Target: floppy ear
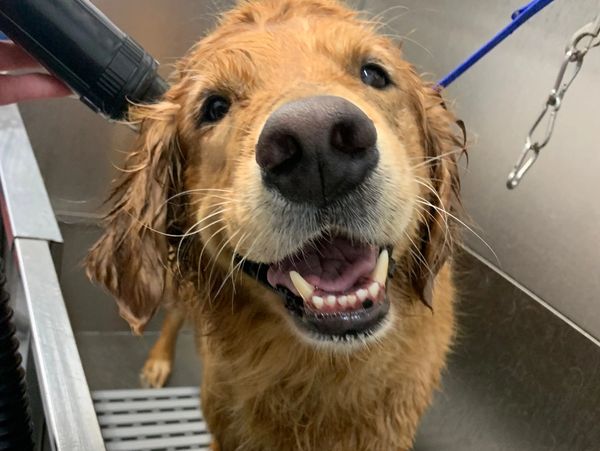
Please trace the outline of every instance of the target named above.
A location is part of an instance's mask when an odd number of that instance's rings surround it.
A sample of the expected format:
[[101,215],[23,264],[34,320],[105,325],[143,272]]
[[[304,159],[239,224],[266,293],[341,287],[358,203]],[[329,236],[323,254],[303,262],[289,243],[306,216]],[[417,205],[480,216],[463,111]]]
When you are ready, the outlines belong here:
[[182,156],[178,145],[176,119],[178,105],[165,101],[157,104],[137,107],[130,113],[134,123],[139,123],[140,133],[134,149],[126,159],[125,168],[118,179],[109,199],[114,201],[114,206],[105,219],[105,230],[103,235],[90,251],[86,261],[87,275],[95,282],[103,286],[115,296],[122,317],[126,319],[136,334],[140,334],[164,296],[169,243],[165,234],[172,228],[176,213],[173,206],[167,203],[167,198],[180,191],[182,163]]
[[420,248],[416,250],[422,258],[413,261],[412,273],[412,285],[419,297],[428,307],[432,308],[432,294],[435,277],[450,255],[456,240],[457,232],[454,219],[460,214],[461,207],[460,198],[460,184],[457,161],[460,155],[466,152],[466,133],[463,122],[458,120],[448,111],[437,87],[427,84],[419,91],[415,100],[425,154],[428,164],[430,189],[426,193],[427,206],[423,215],[425,219],[420,229],[421,240],[417,244]]

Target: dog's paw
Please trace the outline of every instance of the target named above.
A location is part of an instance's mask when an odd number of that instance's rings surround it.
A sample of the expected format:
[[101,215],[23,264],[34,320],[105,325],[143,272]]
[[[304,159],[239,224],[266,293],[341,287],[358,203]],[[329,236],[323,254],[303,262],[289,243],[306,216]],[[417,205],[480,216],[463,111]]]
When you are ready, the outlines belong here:
[[160,388],[164,386],[170,376],[172,368],[172,363],[169,359],[149,357],[140,374],[140,380],[143,387],[148,388]]

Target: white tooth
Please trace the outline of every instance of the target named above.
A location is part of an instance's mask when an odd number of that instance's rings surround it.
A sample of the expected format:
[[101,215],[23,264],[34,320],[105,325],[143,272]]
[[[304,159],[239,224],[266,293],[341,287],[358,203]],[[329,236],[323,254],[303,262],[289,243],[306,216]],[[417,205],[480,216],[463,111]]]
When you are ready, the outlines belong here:
[[318,296],[313,296],[312,298],[312,302],[314,306],[318,309],[322,309],[324,302],[323,298]]
[[348,297],[344,295],[345,296],[340,296],[337,300],[338,304],[342,307],[346,307],[346,306],[348,302]]
[[326,304],[331,307],[335,306],[336,304],[336,297],[333,295],[328,295],[326,299]]
[[354,307],[356,304],[358,300],[356,296],[354,295],[350,295],[347,297],[348,303],[351,307]]
[[377,298],[377,297],[379,293],[380,286],[379,283],[375,282],[373,282],[369,287],[368,289],[369,293],[373,298]]
[[357,297],[361,302],[367,299],[368,295],[368,291],[365,289],[359,289],[358,291],[357,289],[356,295]]
[[314,291],[314,287],[307,282],[299,273],[295,271],[291,271],[289,274],[291,280],[294,286],[298,292],[305,302],[311,298]]
[[378,283],[382,286],[384,286],[386,282],[388,273],[389,257],[387,249],[384,249],[381,253],[377,260],[375,268],[371,276],[374,281]]

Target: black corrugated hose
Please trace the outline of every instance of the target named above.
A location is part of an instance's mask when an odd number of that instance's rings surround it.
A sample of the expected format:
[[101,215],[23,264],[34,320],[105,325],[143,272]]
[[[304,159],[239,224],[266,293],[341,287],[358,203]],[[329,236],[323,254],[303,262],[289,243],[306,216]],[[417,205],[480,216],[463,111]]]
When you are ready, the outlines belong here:
[[33,449],[32,430],[28,404],[28,399],[25,382],[25,373],[21,365],[22,358],[18,350],[19,345],[16,335],[16,329],[12,321],[13,312],[9,305],[9,293],[5,290],[6,280],[4,262],[0,257],[0,451],[28,451]]

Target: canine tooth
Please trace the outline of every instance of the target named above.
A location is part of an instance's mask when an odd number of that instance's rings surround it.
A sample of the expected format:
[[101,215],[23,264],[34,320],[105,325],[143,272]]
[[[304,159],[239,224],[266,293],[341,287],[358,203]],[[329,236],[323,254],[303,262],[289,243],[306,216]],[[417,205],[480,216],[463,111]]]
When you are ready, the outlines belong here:
[[294,271],[290,271],[289,275],[292,282],[297,291],[304,301],[308,301],[311,297],[314,291],[314,287],[307,282],[298,272]]
[[384,249],[381,253],[377,260],[376,265],[371,277],[376,282],[383,286],[385,285],[387,279],[388,271],[389,259],[389,255],[387,249]]
[[369,286],[368,290],[370,295],[374,298],[375,298],[378,296],[380,287],[379,283],[375,282],[374,282]]
[[335,306],[336,304],[336,297],[333,295],[328,295],[326,299],[326,304],[331,307]]
[[356,293],[357,298],[362,302],[363,301],[368,297],[368,291],[365,289],[358,289]]
[[354,307],[356,304],[358,300],[356,296],[354,295],[349,295],[347,296],[348,304],[352,307]]
[[342,307],[346,307],[346,306],[348,302],[348,297],[344,295],[345,296],[340,296],[337,300],[338,304]]
[[323,298],[318,296],[313,296],[312,298],[312,302],[314,306],[318,309],[322,309],[324,302]]

